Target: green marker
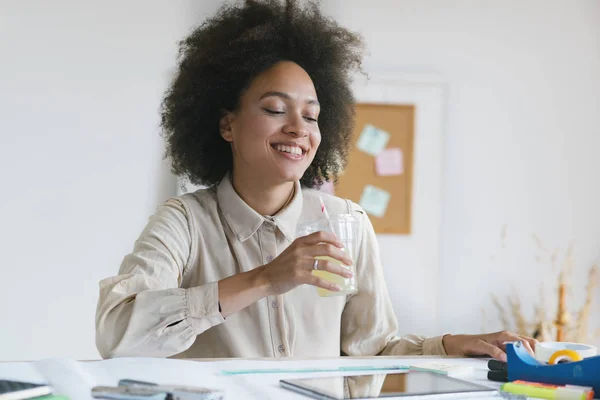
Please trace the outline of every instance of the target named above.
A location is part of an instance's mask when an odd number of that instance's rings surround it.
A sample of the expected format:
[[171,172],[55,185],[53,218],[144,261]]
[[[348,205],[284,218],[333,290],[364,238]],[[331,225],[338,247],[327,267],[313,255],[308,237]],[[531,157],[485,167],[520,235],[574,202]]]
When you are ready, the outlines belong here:
[[540,384],[532,383],[531,385],[517,381],[516,382],[506,383],[502,385],[501,390],[511,394],[543,399],[579,399],[584,400],[591,398],[589,389],[584,387],[570,386],[561,386]]

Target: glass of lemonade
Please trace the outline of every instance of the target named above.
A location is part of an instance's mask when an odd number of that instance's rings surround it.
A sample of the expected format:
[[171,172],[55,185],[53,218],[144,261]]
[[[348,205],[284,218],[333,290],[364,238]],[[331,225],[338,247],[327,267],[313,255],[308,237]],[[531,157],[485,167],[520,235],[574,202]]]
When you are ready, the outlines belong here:
[[[298,225],[297,236],[302,237],[320,231],[333,232],[336,236],[338,241],[344,245],[343,251],[354,261],[356,261],[358,240],[358,220],[353,215],[347,214],[332,214],[330,219],[323,218],[310,221],[303,222]],[[314,270],[313,275],[320,277],[339,286],[343,290],[335,292],[320,288],[317,288],[317,293],[322,297],[327,297],[351,294],[358,292],[356,277],[348,278],[322,270]],[[320,256],[315,259],[327,260],[341,265],[356,274],[356,269],[354,263],[350,266],[342,265],[339,261],[327,256]]]

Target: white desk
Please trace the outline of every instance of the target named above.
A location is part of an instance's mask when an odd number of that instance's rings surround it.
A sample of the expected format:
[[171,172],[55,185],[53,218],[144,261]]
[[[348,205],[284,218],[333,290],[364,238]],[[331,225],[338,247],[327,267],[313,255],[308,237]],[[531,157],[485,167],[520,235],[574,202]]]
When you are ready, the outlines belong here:
[[[89,390],[95,385],[116,385],[119,379],[129,378],[167,384],[180,384],[219,388],[225,390],[227,400],[250,399],[302,400],[308,398],[279,387],[279,379],[300,378],[322,376],[340,376],[341,372],[281,373],[266,374],[260,373],[227,376],[222,374],[223,370],[289,369],[310,368],[316,369],[363,366],[377,367],[395,365],[406,365],[432,361],[470,366],[474,368],[474,374],[461,378],[472,382],[496,388],[501,385],[487,380],[487,360],[483,359],[420,357],[374,357],[360,358],[343,357],[332,359],[243,360],[239,359],[217,360],[173,360],[141,358],[78,362],[71,360],[60,359],[32,362],[0,363],[0,379],[14,379],[30,381],[46,381],[53,385],[58,391],[70,396],[72,400],[92,400]],[[385,372],[373,372],[352,372],[353,375],[368,374],[385,374]],[[76,388],[72,382],[82,382]]]
[[[428,361],[435,361],[450,364],[458,364],[473,367],[474,371],[472,375],[460,377],[465,380],[482,385],[496,388],[500,388],[500,383],[489,381],[487,377],[487,359],[480,359],[425,357],[379,357],[359,358],[343,357],[338,359],[314,360],[274,361],[252,361],[244,360],[214,361],[210,363],[221,370],[233,369],[274,368],[279,365],[293,368],[296,367],[323,368],[331,366],[378,366],[405,365],[421,363]],[[343,373],[329,372],[320,372],[318,373],[304,373],[264,374],[242,375],[231,377],[237,379],[239,384],[255,394],[256,398],[290,400],[299,400],[308,398],[282,388],[279,384],[280,379],[318,377],[316,376],[338,376]],[[387,372],[372,372],[365,371],[351,373],[352,375],[369,374],[383,374]]]

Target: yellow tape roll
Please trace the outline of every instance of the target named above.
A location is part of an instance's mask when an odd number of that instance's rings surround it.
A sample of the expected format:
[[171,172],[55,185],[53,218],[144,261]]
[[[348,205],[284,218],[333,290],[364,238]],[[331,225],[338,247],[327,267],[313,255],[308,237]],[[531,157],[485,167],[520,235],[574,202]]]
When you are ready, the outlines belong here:
[[564,360],[569,361],[581,361],[582,358],[577,351],[566,349],[555,351],[549,359],[548,364],[553,365],[558,364],[559,362]]

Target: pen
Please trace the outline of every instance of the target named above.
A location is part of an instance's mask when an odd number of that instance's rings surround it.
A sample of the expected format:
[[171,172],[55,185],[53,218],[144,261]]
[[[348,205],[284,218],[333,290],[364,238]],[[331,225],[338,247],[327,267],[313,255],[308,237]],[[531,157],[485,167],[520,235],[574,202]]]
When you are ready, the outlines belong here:
[[290,373],[336,372],[345,372],[368,371],[382,371],[403,370],[407,370],[410,368],[405,365],[398,365],[396,366],[384,366],[380,367],[370,366],[352,366],[333,368],[311,368],[289,369],[263,369],[241,370],[225,370],[221,371],[221,375],[231,375],[254,374],[267,374]]
[[118,381],[118,386],[131,386],[135,385],[152,386],[158,386],[158,384],[150,382],[134,380],[130,379],[122,379]]

